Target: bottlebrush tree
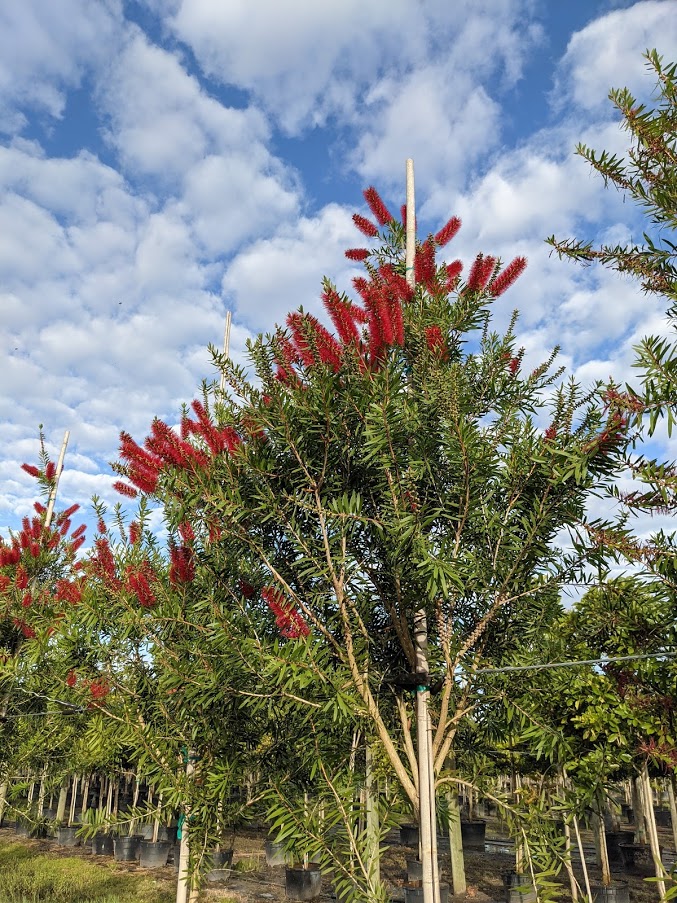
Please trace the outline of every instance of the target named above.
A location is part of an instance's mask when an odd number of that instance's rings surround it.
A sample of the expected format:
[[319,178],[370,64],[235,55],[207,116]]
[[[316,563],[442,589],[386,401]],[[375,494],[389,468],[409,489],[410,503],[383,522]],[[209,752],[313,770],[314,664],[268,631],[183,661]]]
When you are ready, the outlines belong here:
[[[25,708],[26,699],[13,691],[26,661],[34,657],[27,654],[33,646],[35,655],[44,649],[50,638],[59,627],[68,610],[78,605],[82,594],[83,578],[78,553],[85,540],[85,525],[73,527],[72,518],[80,506],[75,505],[57,512],[48,523],[46,506],[36,501],[34,505],[35,515],[23,518],[21,530],[10,532],[8,539],[0,537],[0,725],[1,737],[0,822],[4,811],[12,752],[16,745],[13,740],[13,721]],[[41,440],[40,465],[24,464],[22,469],[36,479],[43,494],[50,496],[55,492],[56,466],[50,459]]]
[[[456,217],[416,247],[416,287],[412,291],[405,278],[403,225],[391,215],[373,188],[365,194],[376,222],[357,215],[354,221],[373,247],[349,249],[348,258],[364,262],[365,274],[354,279],[354,298],[324,280],[322,298],[332,329],[301,309],[289,315],[286,326],[250,344],[251,375],[214,351],[229,390],[210,389],[183,414],[180,432],[157,420],[143,445],[123,434],[119,468],[122,491],[159,499],[171,524],[190,524],[195,567],[214,576],[207,621],[215,610],[236,612],[243,625],[242,659],[266,651],[254,626],[263,616],[284,626],[290,637],[268,651],[269,696],[283,688],[303,704],[309,686],[327,693],[327,707],[348,704],[369,726],[415,812],[419,806],[411,690],[421,684],[432,687],[434,769],[438,779],[445,771],[459,721],[474,707],[474,673],[483,659],[504,656],[556,586],[579,570],[588,553],[583,511],[590,492],[612,479],[627,440],[627,418],[611,403],[605,408],[595,388],[585,392],[572,383],[557,386],[562,372],[551,367],[557,353],[528,373],[514,336],[516,313],[504,335],[491,330],[491,309],[526,267],[522,257],[504,267],[494,256],[479,254],[463,279],[461,261],[437,259],[461,225]],[[414,617],[423,606],[428,617],[430,674],[416,673]],[[565,552],[560,538],[564,530],[575,534],[575,547]],[[549,411],[545,431],[536,424]]]

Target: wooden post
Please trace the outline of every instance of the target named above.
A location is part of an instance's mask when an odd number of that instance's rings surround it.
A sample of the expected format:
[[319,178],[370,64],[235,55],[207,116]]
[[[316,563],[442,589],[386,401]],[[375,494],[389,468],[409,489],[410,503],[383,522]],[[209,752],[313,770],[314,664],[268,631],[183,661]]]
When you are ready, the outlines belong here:
[[90,782],[90,777],[88,774],[83,783],[82,794],[81,817],[81,821],[84,821],[85,816],[88,809],[88,801]]
[[66,777],[62,782],[57,805],[56,822],[59,826],[62,824],[64,819],[67,799],[68,790],[70,783],[70,778]]
[[[230,309],[226,314],[224,337],[224,355],[229,357],[230,334],[231,330],[232,316]],[[223,395],[225,388],[225,375],[221,372],[220,385],[220,391]]]
[[378,806],[378,790],[374,779],[371,746],[368,740],[365,744],[365,798],[366,820],[367,851],[368,875],[371,889],[375,892],[380,883],[379,817]]
[[449,830],[452,890],[454,896],[464,895],[467,889],[466,882],[461,827],[461,815],[458,797],[458,791],[452,784],[452,790],[447,793],[447,803],[449,815],[448,832]]

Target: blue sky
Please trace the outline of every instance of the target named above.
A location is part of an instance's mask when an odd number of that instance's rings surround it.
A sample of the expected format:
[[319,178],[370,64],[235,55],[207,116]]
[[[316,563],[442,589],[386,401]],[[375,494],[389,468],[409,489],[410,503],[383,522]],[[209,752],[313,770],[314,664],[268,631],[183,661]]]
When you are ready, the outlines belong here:
[[[654,88],[641,55],[649,46],[677,61],[676,1],[528,0],[261,0],[255,5],[235,0],[14,0],[0,5],[0,307],[3,366],[0,372],[0,528],[13,527],[32,507],[34,487],[19,465],[37,459],[39,423],[55,456],[66,428],[72,432],[60,500],[87,505],[93,493],[113,503],[111,462],[123,428],[141,440],[155,414],[175,423],[182,403],[192,400],[203,378],[213,378],[206,344],[221,342],[225,310],[233,310],[232,355],[243,361],[246,339],[272,326],[298,305],[317,310],[323,273],[347,288],[355,271],[342,252],[360,242],[349,217],[362,206],[361,189],[373,183],[396,208],[402,202],[405,157],[415,158],[420,232],[436,229],[453,213],[465,223],[450,252],[469,262],[479,250],[506,258],[526,253],[530,267],[498,311],[499,325],[517,306],[527,363],[540,362],[559,343],[562,362],[586,385],[597,378],[631,379],[632,347],[644,334],[666,331],[661,304],[642,295],[634,284],[603,270],[578,268],[551,257],[543,240],[548,234],[624,240],[640,236],[642,224],[631,205],[603,187],[572,150],[578,141],[622,152],[626,144],[606,95],[610,87],[628,85],[646,99]],[[658,436],[656,453],[669,455],[667,438]]]

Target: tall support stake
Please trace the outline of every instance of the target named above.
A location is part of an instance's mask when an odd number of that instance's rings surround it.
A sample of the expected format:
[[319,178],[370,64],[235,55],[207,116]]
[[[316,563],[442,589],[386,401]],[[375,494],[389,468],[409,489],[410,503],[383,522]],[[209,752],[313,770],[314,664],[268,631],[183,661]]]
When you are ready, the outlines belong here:
[[[427,684],[428,667],[426,614],[423,609],[416,613],[414,626],[417,674],[425,675],[426,684],[418,685],[416,696],[419,784],[419,824],[423,895],[424,903],[440,903],[435,851],[436,845],[436,827],[434,773],[432,767],[432,752],[430,746],[430,726],[428,705],[429,695]],[[406,159],[406,215],[405,276],[410,287],[415,289],[415,272],[414,268],[416,233],[414,170],[413,159]]]
[[[229,356],[230,337],[232,320],[232,315],[231,311],[227,311],[226,315],[224,335],[224,355]],[[223,395],[225,388],[225,376],[222,371],[220,381],[220,391]]]
[[[179,871],[177,885],[176,903],[189,903],[191,892],[192,879],[188,872],[190,852],[189,847],[189,827],[190,807],[184,807],[181,835],[179,863]],[[195,768],[195,755],[193,750],[188,750],[186,754],[186,774],[187,784],[190,785]]]

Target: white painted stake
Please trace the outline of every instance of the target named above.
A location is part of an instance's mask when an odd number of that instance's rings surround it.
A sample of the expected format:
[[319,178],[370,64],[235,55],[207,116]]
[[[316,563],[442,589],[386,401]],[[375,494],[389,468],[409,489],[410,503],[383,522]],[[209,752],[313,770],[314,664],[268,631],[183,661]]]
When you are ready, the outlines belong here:
[[[230,336],[231,331],[232,315],[231,311],[227,311],[226,315],[224,337],[224,354],[227,358],[229,356]],[[221,373],[220,384],[220,392],[223,393],[225,389],[225,374]]]
[[57,494],[58,486],[63,467],[65,455],[69,439],[70,433],[67,429],[64,434],[62,445],[57,464],[52,488],[50,492],[45,520],[45,527],[49,528],[51,524]]

